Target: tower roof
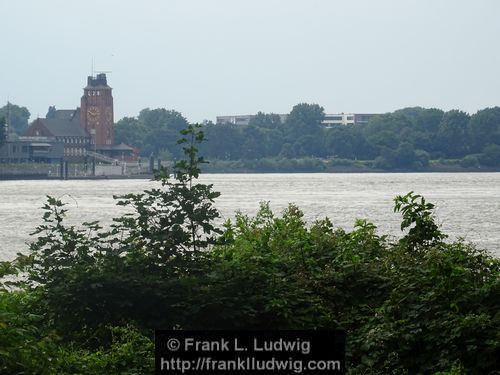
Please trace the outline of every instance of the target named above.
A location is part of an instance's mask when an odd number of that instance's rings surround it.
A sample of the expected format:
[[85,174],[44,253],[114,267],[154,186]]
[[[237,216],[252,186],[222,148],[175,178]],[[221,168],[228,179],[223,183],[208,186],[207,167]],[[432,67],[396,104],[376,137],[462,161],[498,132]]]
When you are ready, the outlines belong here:
[[109,89],[112,88],[107,85],[107,80],[106,75],[105,73],[101,73],[94,76],[88,76],[87,85],[84,89],[98,89],[107,88]]

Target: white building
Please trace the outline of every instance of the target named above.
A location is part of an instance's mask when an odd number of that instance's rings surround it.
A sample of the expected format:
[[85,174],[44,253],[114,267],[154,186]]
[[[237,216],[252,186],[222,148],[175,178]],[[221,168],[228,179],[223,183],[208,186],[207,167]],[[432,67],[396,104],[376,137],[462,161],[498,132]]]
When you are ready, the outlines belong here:
[[[336,125],[343,125],[366,124],[371,118],[377,114],[369,114],[347,113],[342,113],[338,114],[325,114],[322,124],[326,127],[330,127]],[[216,124],[220,125],[224,124],[243,125],[248,125],[251,119],[255,117],[255,115],[232,115],[228,116],[216,116]],[[282,122],[286,121],[288,115],[284,114],[279,114],[280,118]]]

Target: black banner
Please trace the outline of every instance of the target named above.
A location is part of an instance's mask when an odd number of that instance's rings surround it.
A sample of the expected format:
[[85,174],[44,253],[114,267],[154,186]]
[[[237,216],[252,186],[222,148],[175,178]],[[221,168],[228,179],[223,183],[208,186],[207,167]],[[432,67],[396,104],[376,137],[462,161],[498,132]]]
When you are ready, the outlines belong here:
[[276,374],[341,374],[345,373],[345,332],[341,331],[310,330],[284,331],[208,331],[156,330],[155,335],[155,374],[162,374]]

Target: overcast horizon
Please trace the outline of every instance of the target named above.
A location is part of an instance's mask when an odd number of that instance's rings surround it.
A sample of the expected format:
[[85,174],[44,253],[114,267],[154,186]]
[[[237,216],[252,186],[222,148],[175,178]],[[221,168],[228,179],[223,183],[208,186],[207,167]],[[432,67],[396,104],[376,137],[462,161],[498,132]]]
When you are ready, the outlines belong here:
[[78,106],[93,60],[95,71],[108,71],[108,83],[113,88],[115,121],[125,116],[136,116],[141,109],[162,107],[179,111],[191,122],[214,120],[217,115],[252,114],[259,112],[288,113],[295,104],[303,102],[320,104],[328,112],[383,113],[410,106],[434,107],[445,110],[458,109],[471,113],[484,108],[500,105],[500,50],[497,42],[500,35],[500,2],[492,0],[472,1],[340,1],[216,0],[149,1],[88,0],[84,2],[19,0],[1,3],[2,25],[7,36],[4,41],[0,74],[0,107],[8,102],[28,107],[32,118],[44,117],[49,106],[54,105],[59,109],[72,109]]

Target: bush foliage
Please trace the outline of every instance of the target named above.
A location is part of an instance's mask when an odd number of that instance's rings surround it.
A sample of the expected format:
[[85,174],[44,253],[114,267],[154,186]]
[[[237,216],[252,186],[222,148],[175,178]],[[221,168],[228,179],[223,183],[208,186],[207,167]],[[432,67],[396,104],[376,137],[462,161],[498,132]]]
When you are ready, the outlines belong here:
[[182,141],[187,159],[176,164],[173,181],[164,170],[157,173],[159,188],[118,198],[120,204],[128,206],[134,211],[116,219],[112,228],[104,229],[96,221],[77,227],[66,225],[64,203],[49,196],[42,223],[36,230],[30,253],[0,267],[0,276],[20,272],[14,286],[4,281],[0,296],[0,372],[12,374],[140,374],[153,372],[152,329],[345,329],[348,335],[347,360],[351,374],[393,373],[488,374],[498,370],[500,339],[500,261],[464,242],[446,243],[444,235],[434,221],[432,204],[413,192],[395,198],[395,210],[402,212],[403,239],[395,242],[377,232],[376,225],[359,219],[351,232],[335,228],[327,217],[308,226],[298,206],[291,205],[280,215],[275,215],[264,202],[255,218],[239,213],[220,230],[212,224],[218,213],[212,204],[218,195],[211,186],[195,182],[204,159],[197,157],[197,147],[204,137],[197,127],[191,126],[184,131]]

